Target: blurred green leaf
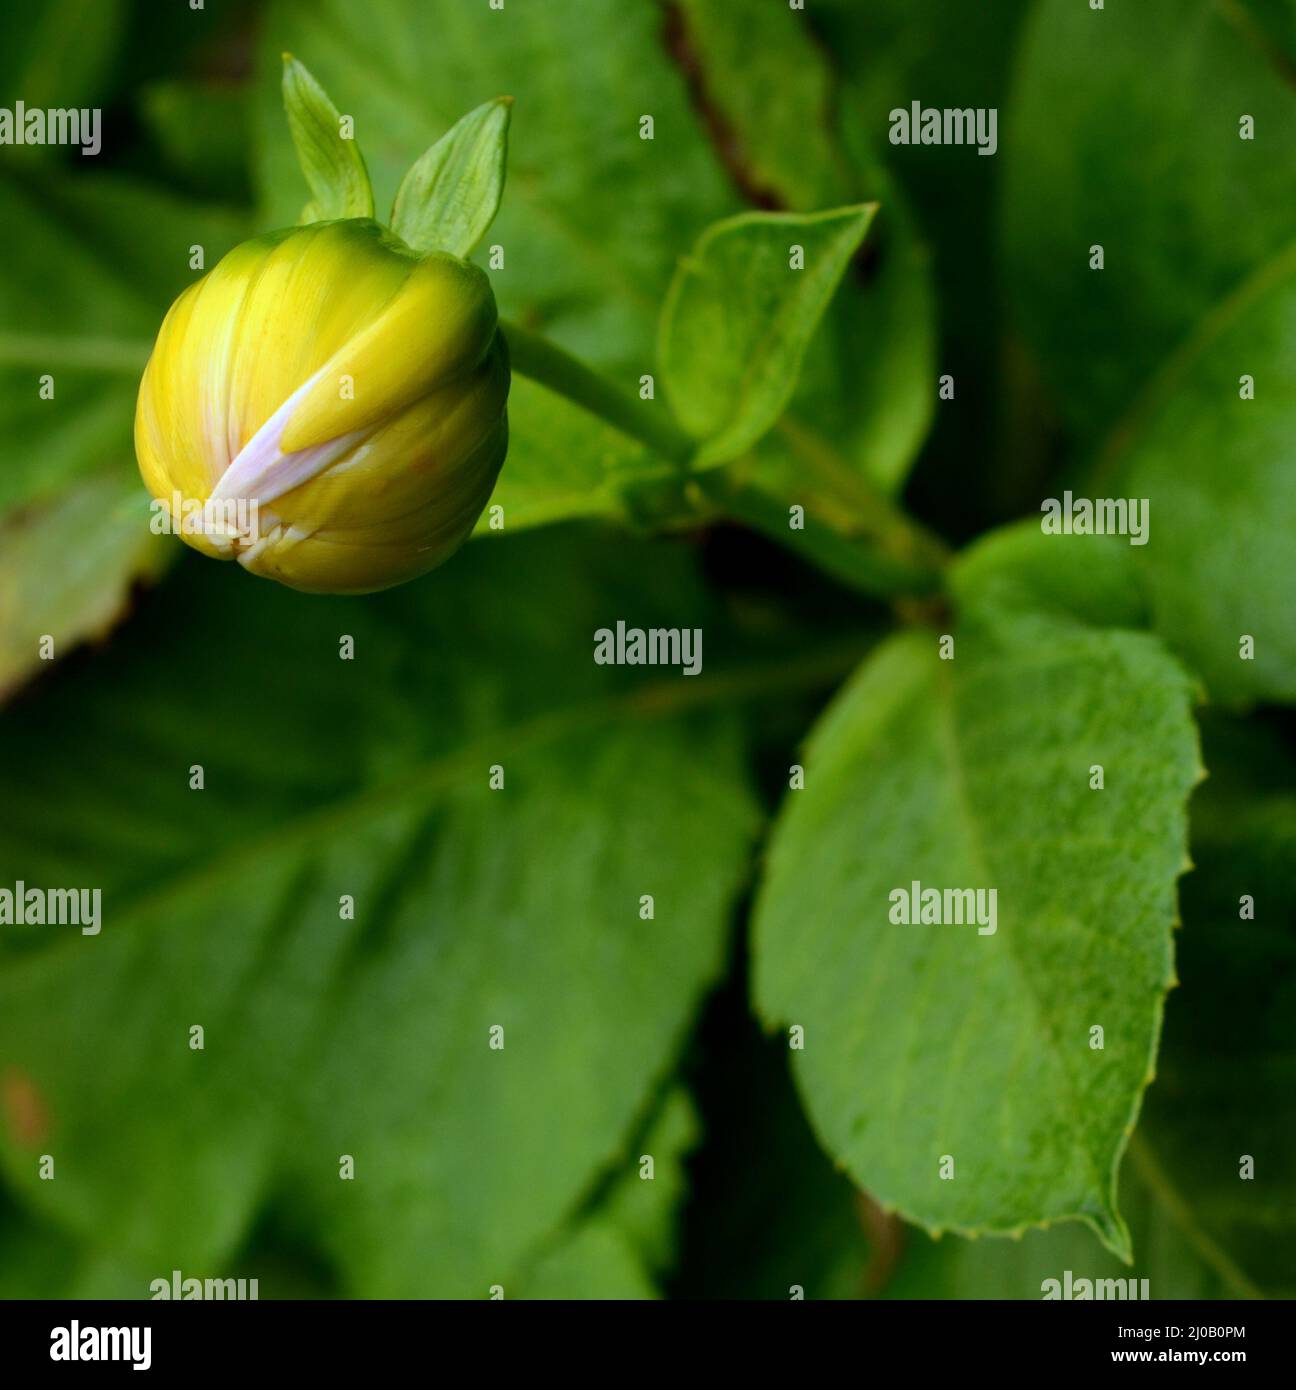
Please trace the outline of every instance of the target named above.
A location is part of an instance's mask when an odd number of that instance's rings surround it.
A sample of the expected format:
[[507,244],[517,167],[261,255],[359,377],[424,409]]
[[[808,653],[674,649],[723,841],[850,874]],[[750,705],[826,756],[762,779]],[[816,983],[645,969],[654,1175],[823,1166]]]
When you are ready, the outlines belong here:
[[23,447],[10,449],[0,481],[0,691],[12,687],[36,662],[36,637],[54,635],[56,656],[62,657],[78,639],[100,635],[121,610],[133,578],[154,574],[168,550],[149,534],[146,494],[135,470],[132,431],[136,390],[157,329],[173,297],[199,273],[189,268],[193,246],[201,246],[208,267],[240,238],[242,223],[234,214],[180,201],[142,185],[99,175],[8,175],[0,176],[0,434]]
[[805,215],[746,213],[711,226],[680,264],[663,307],[660,329],[659,362],[669,402],[684,428],[702,442],[696,459],[699,467],[722,462],[744,453],[775,423],[793,395],[806,348],[850,261],[863,240],[876,208],[866,205]]
[[229,83],[168,80],[150,83],[139,92],[140,114],[162,154],[168,174],[177,175],[196,193],[219,199],[246,201],[250,192],[251,103],[248,87]]
[[[146,186],[104,176],[29,178],[11,174],[0,178],[0,430],[6,439],[24,441],[0,473],[0,515],[16,504],[55,496],[72,480],[115,470],[134,477],[133,420],[138,380],[165,312],[177,294],[203,272],[190,268],[191,248],[200,245],[208,268],[239,240],[245,229],[241,218],[226,211],[179,201]],[[44,376],[52,377],[53,399],[41,399]]]
[[463,258],[470,255],[496,216],[504,190],[511,99],[499,98],[477,107],[464,116],[411,166],[398,190],[392,212],[392,229],[415,249],[421,251],[444,250]]
[[999,159],[974,158],[965,146],[890,144],[890,112],[920,98],[926,107],[1009,109],[1008,76],[1018,27],[1030,0],[997,0],[991,5],[950,4],[948,0],[873,0],[865,7],[852,0],[817,0],[803,12],[821,51],[828,53],[839,78],[835,99],[843,142],[855,163],[872,161],[880,149],[926,240],[934,247],[943,336],[978,355],[961,365],[991,379],[1000,363],[987,351],[1003,290],[992,274],[991,214],[996,200]]
[[[673,1261],[675,1252],[675,1217],[684,1186],[683,1156],[698,1138],[697,1119],[686,1092],[677,1088],[666,1097],[642,1143],[642,1154],[629,1152],[607,1193],[552,1250],[543,1255],[522,1282],[524,1298],[573,1299],[653,1298],[659,1293],[656,1281]],[[641,1176],[641,1156],[653,1158],[653,1176]]]
[[[65,1235],[51,1230],[36,1220],[0,1189],[0,1298],[9,1299],[60,1296],[65,1290],[69,1273],[77,1263],[77,1244]],[[8,1093],[5,1099],[12,1105],[12,1079],[6,1078]]]
[[[1080,437],[1091,441],[1128,408],[1154,372],[1267,260],[1285,253],[1292,239],[1288,204],[1296,161],[1296,94],[1239,18],[1243,6],[1204,0],[1141,0],[1096,10],[1064,0],[1041,0],[1028,24],[1002,147],[1006,180],[1003,231],[1007,268],[1025,329],[1041,356],[1061,408]],[[1239,120],[1254,117],[1255,139],[1239,139]],[[1090,247],[1104,247],[1104,269],[1090,270]]]
[[[935,633],[909,632],[877,651],[817,726],[807,750],[805,790],[791,792],[774,834],[754,921],[755,999],[767,1023],[804,1026],[805,1049],[794,1054],[794,1071],[816,1129],[859,1184],[886,1206],[935,1230],[1005,1233],[1038,1223],[1083,1217],[1118,1252],[1129,1242],[1116,1208],[1115,1173],[1151,1070],[1171,963],[1176,878],[1186,864],[1185,801],[1200,772],[1185,676],[1152,639],[1137,634],[1092,631],[1051,619],[991,612],[958,632],[956,661],[939,661]],[[896,925],[889,920],[891,893],[917,881],[927,888],[997,889],[998,931],[982,936],[977,925]],[[1093,763],[1106,768],[1106,790],[1089,790]],[[1105,1028],[1105,1050],[1091,1050],[1089,1029]],[[939,1176],[943,1154],[955,1158],[954,1180]],[[804,909],[812,884],[816,910]]]
[[59,659],[82,641],[102,638],[124,614],[134,582],[155,577],[174,554],[174,544],[150,533],[146,498],[138,483],[115,475],[78,482],[52,502],[12,513],[0,520],[0,700],[42,666],[40,647],[43,637],[53,638],[53,659]]
[[523,1286],[522,1297],[543,1300],[583,1301],[588,1300],[645,1300],[657,1297],[657,1290],[633,1248],[616,1225],[605,1217],[595,1217],[581,1225],[573,1235],[543,1260]]
[[[594,665],[593,631],[607,622],[707,625],[707,608],[678,548],[645,549],[627,566],[627,542],[572,535],[475,545],[436,581],[368,599],[314,602],[207,561],[192,561],[77,683],[54,681],[2,718],[0,782],[9,798],[39,780],[45,794],[0,843],[0,881],[103,887],[102,935],[7,927],[0,939],[0,1070],[23,1077],[40,1120],[3,1129],[3,1168],[24,1199],[93,1246],[157,1268],[209,1273],[235,1249],[270,1191],[291,1189],[351,1294],[484,1296],[490,1283],[509,1284],[586,1203],[599,1175],[615,1162],[678,1051],[701,994],[721,966],[727,919],[755,826],[735,723],[725,711],[695,708],[730,696],[723,681]],[[37,1181],[38,1153],[55,1154],[58,1182]],[[339,1181],[340,1155],[354,1156],[355,1181]],[[355,662],[338,661],[342,635],[355,638]],[[206,1028],[205,1050],[189,1050],[192,1025]],[[205,768],[205,790],[188,789],[194,763]],[[492,1026],[505,1027],[505,1049],[488,1047]],[[640,919],[642,894],[655,897],[653,920]],[[491,766],[504,768],[505,788],[489,789]],[[355,921],[341,917],[341,895],[354,897]]]
[[[904,213],[895,255],[921,261],[907,275],[908,295],[894,292],[887,316],[891,343],[911,342],[915,363],[907,382],[911,415],[934,425],[911,479],[911,503],[946,535],[968,538],[1032,501],[1034,476],[1056,462],[1034,416],[1022,420],[1016,359],[1002,350],[1005,294],[996,265],[995,219],[1005,150],[985,159],[963,145],[892,145],[890,112],[919,98],[927,108],[996,109],[1004,119],[1010,108],[1008,75],[1017,31],[1028,0],[996,0],[989,5],[952,4],[947,0],[815,0],[802,14],[821,52],[829,54],[838,80],[833,103],[842,144],[852,164],[871,179],[864,191],[883,205],[872,244],[882,243],[879,288],[888,275],[886,242],[894,214]],[[949,373],[957,382],[957,404],[937,401],[937,376]],[[877,395],[902,422],[898,378]],[[918,359],[914,327],[926,312],[927,359]],[[855,320],[860,342],[877,326],[872,316]],[[890,176],[875,186],[871,180],[881,151]],[[899,371],[898,346],[883,355],[892,373]]]
[[1296,73],[1292,67],[1296,62],[1296,10],[1288,0],[1223,0],[1222,8],[1227,17],[1266,53],[1270,61],[1289,82]]
[[843,161],[833,142],[833,81],[827,54],[811,39],[805,14],[780,5],[736,6],[726,0],[676,0],[668,27],[668,44],[693,85],[701,119],[708,124],[732,176],[757,205],[808,211],[848,199]]
[[[1296,526],[1291,440],[1296,421],[1284,383],[1296,369],[1296,253],[1285,205],[1296,164],[1296,95],[1245,6],[1196,0],[1154,0],[1095,11],[1058,0],[1043,0],[1023,46],[1007,156],[1006,255],[1026,326],[1077,434],[1088,443],[1108,431],[1089,482],[1095,496],[1115,490],[1150,501],[1150,537],[1139,553],[1157,631],[1203,676],[1212,696],[1227,701],[1296,698],[1296,631],[1284,597],[1296,584],[1290,535]],[[1255,660],[1240,659],[1242,636],[1254,638]],[[1104,247],[1104,268],[1090,269],[1092,246]],[[1253,378],[1255,400],[1241,399],[1243,377]],[[1254,119],[1254,139],[1240,138],[1247,117]],[[1157,197],[1145,196],[1150,172],[1156,177]]]
[[[666,1094],[646,1133],[640,1153],[630,1152],[628,1165],[617,1176],[602,1207],[608,1217],[623,1231],[649,1270],[659,1277],[670,1268],[677,1255],[677,1213],[686,1193],[685,1159],[701,1138],[699,1119],[688,1093],[678,1085]],[[642,1157],[651,1156],[654,1162],[652,1179],[643,1176]]]
[[[0,50],[0,90],[8,107],[21,99],[27,108],[91,108],[104,88],[123,35],[126,6],[123,0],[46,0],[36,5],[23,0],[4,0],[0,5],[0,30],[5,38]],[[5,151],[6,159],[28,151],[52,154],[54,147],[31,146]]]
[[[1296,411],[1288,384],[1296,373],[1296,244],[1215,315],[1157,379],[1135,418],[1116,438],[1094,476],[1094,489],[1117,488],[1122,496],[1146,498],[1150,505],[1148,542],[1139,553],[1158,631],[1202,676],[1217,700],[1296,700],[1296,626],[1290,605],[1296,582]],[[1254,378],[1254,399],[1244,399],[1239,381],[1243,373]],[[1243,659],[1239,642],[1244,635],[1254,639],[1254,659]]]

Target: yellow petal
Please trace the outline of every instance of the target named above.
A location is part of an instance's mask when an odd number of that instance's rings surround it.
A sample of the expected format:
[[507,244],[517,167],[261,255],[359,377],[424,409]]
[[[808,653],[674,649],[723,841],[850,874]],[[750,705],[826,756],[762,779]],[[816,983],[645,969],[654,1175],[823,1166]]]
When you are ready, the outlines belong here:
[[329,360],[285,427],[281,446],[286,453],[308,448],[366,427],[398,411],[443,383],[476,367],[492,341],[497,323],[495,302],[487,276],[479,268],[448,255],[434,254],[419,262],[379,316],[342,346]]
[[429,497],[451,497],[465,476],[471,485],[476,466],[470,462],[481,440],[503,416],[509,389],[509,369],[503,339],[497,336],[491,352],[470,376],[441,387],[378,426],[369,436],[315,478],[274,500],[274,512],[305,531],[334,531],[385,524],[390,525],[423,505]]

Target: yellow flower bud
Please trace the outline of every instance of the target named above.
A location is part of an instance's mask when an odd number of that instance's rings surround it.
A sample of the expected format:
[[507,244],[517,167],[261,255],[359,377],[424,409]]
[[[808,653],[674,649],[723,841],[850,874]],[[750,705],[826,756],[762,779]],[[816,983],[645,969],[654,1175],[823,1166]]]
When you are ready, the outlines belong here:
[[[135,425],[136,453],[145,485],[171,513],[175,530],[195,548],[302,591],[361,594],[398,584],[432,570],[463,544],[490,495],[507,448],[508,358],[488,277],[473,264],[440,252],[419,256],[371,219],[347,219],[272,232],[241,244],[177,299],[166,316],[141,382]],[[177,506],[191,517],[201,509],[201,524],[183,525]]]

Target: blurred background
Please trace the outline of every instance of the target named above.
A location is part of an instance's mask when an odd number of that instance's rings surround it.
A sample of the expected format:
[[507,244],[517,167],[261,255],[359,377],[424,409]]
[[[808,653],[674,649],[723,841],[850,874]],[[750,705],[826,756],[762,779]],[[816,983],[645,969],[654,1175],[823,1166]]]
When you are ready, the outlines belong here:
[[[102,108],[102,149],[0,146],[0,880],[103,886],[102,937],[56,928],[0,928],[0,1295],[145,1297],[156,1278],[256,1277],[263,1297],[624,1297],[1038,1297],[1045,1277],[1149,1277],[1156,1297],[1291,1295],[1295,1164],[1260,1198],[1209,1177],[1245,1140],[1295,1159],[1296,753],[1292,669],[1273,667],[1202,714],[1209,782],[1193,799],[1193,873],[1181,882],[1183,927],[1158,1076],[1120,1183],[1137,1259],[1127,1270],[1078,1224],[1007,1240],[934,1239],[886,1214],[834,1167],[803,1116],[780,1037],[768,1038],[750,1013],[745,928],[761,843],[803,736],[831,693],[897,614],[736,524],[651,537],[617,484],[640,463],[640,447],[524,380],[514,386],[511,451],[498,490],[509,534],[477,539],[432,579],[375,598],[308,601],[149,535],[130,437],[139,375],[166,306],[194,275],[252,232],[294,222],[306,199],[278,96],[282,52],[299,55],[355,124],[383,214],[406,167],[466,110],[500,93],[516,98],[495,285],[501,309],[631,386],[652,359],[656,314],[677,259],[710,221],[745,208],[809,210],[877,197],[880,217],[811,350],[795,404],[876,486],[957,547],[1103,467],[1148,387],[1248,276],[1288,273],[1296,10],[1287,0],[1107,0],[1104,34],[1069,0],[810,0],[803,15],[771,0],[430,0],[0,1],[0,105]],[[590,633],[615,618],[706,629],[706,673],[688,686],[590,662]],[[1269,541],[1205,503],[1180,554],[1223,573],[1251,546],[1280,557],[1296,503],[1291,482],[1247,501],[1275,527]],[[999,109],[999,152],[888,144],[888,111],[911,103]],[[1295,437],[1296,319],[1284,308],[1273,333],[1253,335],[1257,377],[1273,393],[1258,450]],[[1187,495],[1219,457],[1190,414],[1165,449]],[[1267,143],[1244,172],[1212,153],[1212,123],[1250,113]],[[1259,573],[1277,648],[1296,652],[1290,562]],[[1269,909],[1239,937],[1239,882]],[[496,764],[516,791],[502,810],[487,783]],[[642,893],[656,896],[654,932],[638,931]],[[954,409],[936,401],[940,374],[958,383]],[[1197,627],[1186,619],[1173,645],[1192,656]],[[505,1026],[505,1050],[487,1048],[487,1021]],[[1092,244],[1108,248],[1103,276],[1087,269]]]

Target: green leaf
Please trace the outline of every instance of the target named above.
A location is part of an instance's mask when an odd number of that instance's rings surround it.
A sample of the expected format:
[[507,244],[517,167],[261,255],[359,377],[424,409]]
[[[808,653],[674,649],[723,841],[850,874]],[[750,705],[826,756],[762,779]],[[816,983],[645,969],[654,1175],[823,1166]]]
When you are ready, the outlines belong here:
[[[1222,702],[1296,698],[1296,635],[1285,598],[1296,586],[1296,561],[1286,539],[1296,527],[1292,442],[1296,421],[1284,383],[1296,368],[1296,337],[1288,330],[1296,301],[1296,252],[1285,209],[1296,139],[1296,97],[1263,31],[1239,4],[1160,0],[1098,12],[1051,0],[1039,7],[1023,50],[1009,154],[1005,248],[1024,323],[1076,432],[1087,441],[1109,427],[1085,492],[1148,499],[1151,537],[1138,558],[1157,629]],[[1148,168],[1156,168],[1162,197],[1143,197]],[[1089,270],[1089,248],[1104,246],[1104,270]],[[1163,77],[1155,92],[1139,77],[1154,67]],[[1242,116],[1254,118],[1254,139],[1239,139]],[[1254,638],[1254,660],[1240,657],[1241,638]],[[1254,400],[1241,399],[1244,377],[1254,378]]]
[[[1006,251],[1024,322],[1077,434],[1087,443],[1109,428],[1087,488],[1094,495],[1121,494],[1150,501],[1150,540],[1140,557],[1158,631],[1203,676],[1212,696],[1225,701],[1296,698],[1296,633],[1281,597],[1296,585],[1292,548],[1283,541],[1296,524],[1291,445],[1296,419],[1282,385],[1296,365],[1296,340],[1288,329],[1296,298],[1296,252],[1283,203],[1296,168],[1296,97],[1265,32],[1243,5],[1157,0],[1096,12],[1052,0],[1040,5],[1023,51],[1007,168]],[[1147,168],[1158,170],[1158,198],[1143,197]],[[1104,246],[1104,269],[1089,269],[1089,247]],[[1243,636],[1254,638],[1254,660],[1239,655]],[[1240,139],[1243,116],[1254,120],[1254,139]],[[1241,399],[1244,376],[1254,379],[1254,400]],[[1164,76],[1154,89],[1142,77],[1153,67]]]
[[595,1217],[582,1224],[574,1234],[543,1260],[523,1285],[522,1298],[552,1301],[623,1300],[648,1300],[658,1297],[658,1292],[633,1248],[615,1224],[602,1217]]
[[[754,202],[806,212],[827,205],[876,200],[882,205],[870,232],[869,255],[845,276],[808,348],[783,427],[764,436],[750,458],[698,481],[723,515],[752,526],[839,579],[870,594],[912,593],[933,587],[931,558],[892,544],[894,511],[887,500],[904,480],[927,431],[934,407],[935,319],[929,263],[901,194],[853,124],[841,117],[826,49],[815,42],[804,15],[776,5],[741,9],[720,0],[688,0],[672,12],[670,46],[687,57],[702,108],[719,137],[730,174]],[[788,528],[792,506],[800,507],[804,529]]]
[[181,200],[117,177],[88,174],[71,177],[8,174],[0,178],[0,259],[7,269],[0,281],[0,435],[22,441],[0,474],[0,689],[11,688],[36,661],[35,638],[53,634],[59,658],[83,637],[99,635],[122,608],[133,577],[151,575],[174,545],[159,547],[148,532],[146,496],[136,470],[132,432],[138,380],[170,301],[200,273],[189,267],[193,246],[201,246],[210,266],[245,234],[241,217]]
[[[1139,555],[1156,627],[1222,701],[1296,698],[1296,638],[1283,597],[1296,583],[1291,548],[1282,541],[1296,526],[1296,487],[1292,481],[1293,412],[1281,387],[1296,365],[1296,340],[1288,330],[1296,298],[1296,255],[1283,206],[1292,171],[1296,100],[1264,32],[1242,6],[1160,0],[1099,13],[1052,0],[1038,10],[1022,54],[1008,167],[1007,256],[1025,324],[1080,436],[1110,426],[1088,484],[1093,496],[1118,492],[1150,502],[1150,540]],[[1140,194],[1150,166],[1165,194],[1151,201]],[[1153,65],[1165,77],[1155,94],[1138,78]],[[1104,270],[1089,270],[1089,246],[1104,246]],[[1242,117],[1254,118],[1254,139],[1239,138]],[[1254,660],[1239,655],[1243,636],[1254,638]],[[1246,376],[1254,380],[1254,400],[1241,399]]]
[[[1296,166],[1296,95],[1236,4],[1201,0],[1142,0],[1094,10],[1067,0],[1042,0],[1027,26],[1003,146],[1006,179],[1003,226],[1008,282],[1016,292],[1021,318],[1055,390],[1057,404],[1081,439],[1092,440],[1130,406],[1152,373],[1251,275],[1292,241],[1287,199]],[[1239,139],[1242,116],[1254,117],[1255,139]],[[1090,248],[1104,246],[1104,269],[1090,270]],[[1156,171],[1157,197],[1147,197],[1148,170]]]
[[[1187,679],[1152,638],[995,611],[959,630],[954,661],[939,660],[935,633],[911,632],[877,650],[816,728],[806,752],[805,790],[791,792],[774,834],[754,921],[755,1000],[766,1023],[804,1026],[805,1049],[794,1054],[794,1071],[817,1132],[858,1183],[885,1205],[932,1229],[1008,1234],[1036,1224],[1082,1217],[1120,1254],[1129,1240],[1116,1208],[1116,1171],[1155,1057],[1163,999],[1171,980],[1176,877],[1186,866],[1186,798],[1200,774]],[[891,922],[891,894],[916,882],[926,888],[997,890],[997,931],[973,925],[902,925]],[[1090,790],[1091,765],[1104,765],[1106,790]],[[1090,1050],[1092,1026],[1105,1029],[1105,1049]],[[939,1176],[944,1155],[954,1159],[954,1179]]]
[[[657,1281],[674,1261],[675,1219],[685,1185],[683,1157],[698,1140],[698,1120],[685,1090],[675,1088],[662,1103],[643,1142],[624,1157],[604,1198],[524,1276],[522,1297],[537,1299],[642,1299],[658,1296]],[[645,1155],[654,1159],[652,1176],[644,1177],[640,1161]]]
[[[58,1229],[34,1218],[0,1188],[0,1299],[62,1298],[135,1299],[146,1297],[150,1272],[131,1267],[110,1255],[87,1251]],[[11,1104],[16,1093],[12,1076],[6,1078],[4,1099]]]
[[[657,1278],[667,1273],[677,1256],[676,1219],[687,1190],[685,1161],[702,1138],[699,1118],[687,1091],[678,1085],[664,1097],[640,1145],[630,1151],[602,1206],[606,1216],[622,1231],[647,1267]],[[642,1158],[653,1158],[652,1178],[643,1177]]]
[[1144,577],[1139,567],[1138,552],[1124,537],[1044,533],[1039,520],[1027,519],[988,533],[960,554],[951,568],[948,585],[961,610],[984,610],[996,607],[1012,612],[1044,612],[1097,627],[1147,628],[1151,615]]
[[846,199],[840,158],[832,137],[834,76],[826,52],[817,45],[802,14],[780,5],[737,7],[725,0],[679,0],[673,19],[679,30],[673,46],[686,50],[712,121],[725,127],[724,153],[728,167],[749,198],[758,205],[808,211]]
[[[723,149],[733,176],[750,198],[764,206],[803,212],[846,203],[876,201],[881,205],[871,236],[867,267],[846,276],[808,350],[790,412],[800,420],[812,422],[870,482],[890,494],[902,483],[930,426],[935,400],[935,309],[928,258],[903,195],[876,156],[873,142],[841,114],[828,49],[814,40],[805,13],[774,5],[739,7],[722,0],[689,0],[677,7],[680,34],[676,43],[689,52],[711,121],[724,129]],[[778,452],[778,440],[766,438],[761,450]]]
[[[1169,995],[1157,1080],[1150,1086],[1122,1179],[1122,1200],[1134,1236],[1135,1264],[1127,1269],[1101,1254],[1074,1228],[1027,1234],[1021,1242],[920,1242],[910,1247],[887,1294],[899,1298],[1039,1298],[1044,1279],[1146,1278],[1153,1299],[1290,1296],[1296,1277],[1291,1258],[1296,1148],[1290,1105],[1296,1059],[1290,1040],[1291,982],[1296,952],[1287,909],[1296,892],[1296,799],[1266,785],[1276,777],[1289,789],[1294,773],[1290,752],[1258,728],[1215,718],[1206,720],[1205,754],[1212,775],[1192,799],[1193,872],[1183,884],[1184,926],[1178,941],[1180,987]],[[1239,920],[1239,896],[1245,891],[1256,897],[1256,920]],[[1243,1152],[1256,1159],[1255,1177],[1244,1181],[1238,1172]]]
[[135,481],[113,475],[74,484],[53,502],[13,513],[0,520],[0,701],[45,664],[39,648],[46,637],[53,638],[53,659],[60,659],[83,641],[101,639],[122,617],[136,581],[154,578],[174,554],[174,545],[150,533],[145,493]]
[[[977,355],[960,362],[959,384],[974,372],[988,382],[1003,368],[996,355],[984,350],[1002,305],[1001,288],[986,270],[995,253],[992,230],[999,195],[998,166],[1006,153],[1001,145],[998,158],[979,158],[964,146],[890,144],[891,110],[908,107],[917,96],[927,108],[995,108],[1004,116],[1010,109],[1008,76],[1021,17],[1031,0],[998,0],[991,6],[950,5],[944,0],[873,0],[865,7],[852,0],[817,0],[804,13],[822,50],[832,54],[839,81],[834,94],[844,144],[857,163],[875,157],[879,148],[934,252],[943,336],[942,361],[952,348]],[[878,193],[885,213],[893,199]],[[970,441],[959,438],[964,458]]]
[[162,155],[166,172],[178,175],[192,190],[217,198],[248,201],[252,139],[250,94],[246,86],[220,82],[198,82],[191,80],[166,80],[151,83],[138,92],[139,113]]
[[[876,164],[871,173],[859,178],[857,192],[882,204],[869,236],[868,267],[847,273],[808,347],[788,414],[828,435],[860,475],[883,493],[893,496],[902,487],[929,433],[936,401],[934,386],[937,374],[936,303],[928,253],[898,188]],[[778,452],[778,441],[766,435],[761,448]]]
[[[103,92],[125,30],[126,0],[49,0],[39,5],[6,5],[4,16],[5,43],[0,53],[0,87],[9,106],[20,97],[29,111],[38,108],[90,108]],[[49,146],[5,147],[5,158],[46,155],[52,150]]]
[[[805,350],[854,253],[859,249],[877,206],[861,205],[811,215],[747,213],[710,226],[678,269],[663,306],[659,340],[659,361],[669,402],[684,428],[703,443],[696,458],[700,467],[729,460],[750,448],[782,414],[795,389]],[[792,260],[798,247],[804,262],[793,269]]]
[[1272,63],[1289,73],[1291,64],[1296,62],[1296,12],[1286,0],[1236,0],[1233,5],[1225,9],[1225,13],[1236,27],[1267,53]]
[[[940,340],[906,382],[912,416],[923,405],[936,426],[923,451],[919,486],[926,519],[944,531],[964,538],[1034,503],[1032,475],[1046,457],[1033,416],[1023,424],[1022,351],[1012,339],[1003,351],[1006,298],[997,267],[996,221],[1002,198],[1003,132],[1011,107],[1008,75],[1021,16],[1033,0],[997,0],[991,5],[952,5],[943,0],[816,0],[802,15],[823,51],[831,54],[837,77],[833,98],[842,143],[853,164],[867,173],[881,152],[897,192],[869,184],[863,192],[882,203],[876,231],[871,234],[867,268],[900,212],[918,231],[921,280],[939,320]],[[891,145],[892,110],[909,107],[916,97],[928,108],[998,110],[1001,145],[995,158],[982,158],[965,145]],[[901,371],[893,349],[879,350],[877,312],[854,322],[859,354],[879,353],[893,378]],[[886,314],[893,334],[921,311],[912,292]],[[896,385],[877,396],[897,422],[905,419]],[[938,374],[957,380],[957,404],[937,401]],[[912,327],[901,343],[919,338]]]
[[[23,1200],[89,1245],[157,1269],[219,1269],[243,1243],[258,1211],[285,1189],[349,1294],[484,1296],[493,1282],[511,1286],[585,1207],[670,1072],[701,996],[722,966],[729,918],[756,822],[725,678],[595,665],[592,634],[605,623],[711,624],[684,551],[577,534],[470,546],[436,581],[368,599],[310,603],[230,567],[194,558],[77,681],[55,679],[1,719],[0,794],[9,798],[38,777],[45,793],[0,839],[0,880],[102,887],[102,931],[0,929],[0,1058],[38,1097],[36,1130],[0,1126],[0,1162]],[[59,1181],[39,1182],[33,1153],[54,1153]],[[355,1158],[355,1181],[339,1180],[342,1154]],[[355,639],[354,662],[338,660],[342,635]],[[192,1025],[206,1028],[204,1050],[190,1050]],[[189,790],[192,765],[204,767],[204,790]],[[493,1026],[505,1028],[503,1051],[488,1046]],[[647,590],[627,569],[653,575]]]
[[470,255],[498,213],[505,182],[511,98],[497,98],[468,113],[410,167],[397,193],[392,216],[392,229],[417,251],[443,250],[464,258]]
[[[64,1293],[68,1267],[76,1261],[76,1244],[67,1237],[44,1226],[14,1202],[0,1188],[0,1298],[9,1299],[59,1296]],[[6,1108],[12,1113],[16,1093],[15,1084],[10,1078],[5,1094]]]
[[283,102],[300,166],[312,193],[311,215],[319,220],[343,218],[371,218],[374,214],[374,198],[367,171],[354,134],[343,136],[341,115],[313,75],[289,53],[283,55]]
[[[137,385],[161,322],[172,300],[202,272],[190,268],[191,247],[201,246],[209,268],[247,232],[243,219],[229,212],[175,199],[135,182],[100,174],[37,178],[11,174],[0,178],[0,255],[7,272],[0,280],[0,434],[24,442],[0,472],[0,513],[15,505],[58,495],[69,482],[117,468],[123,476],[136,476],[132,431]],[[52,377],[53,399],[42,399],[43,376]]]
[[[1296,246],[1265,268],[1177,355],[1155,382],[1095,473],[1094,491],[1148,500],[1149,539],[1139,556],[1158,631],[1204,679],[1212,697],[1223,701],[1296,700],[1296,629],[1289,600],[1296,583],[1296,409],[1286,385],[1296,372]],[[1241,375],[1254,377],[1254,399],[1242,398]],[[1254,657],[1244,659],[1240,643],[1245,635],[1254,640]]]

